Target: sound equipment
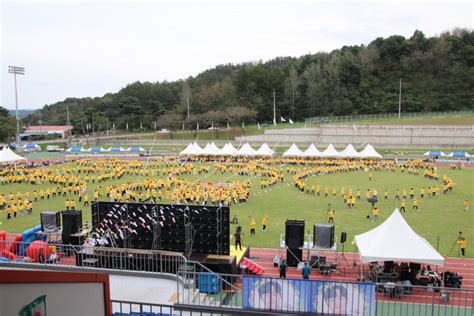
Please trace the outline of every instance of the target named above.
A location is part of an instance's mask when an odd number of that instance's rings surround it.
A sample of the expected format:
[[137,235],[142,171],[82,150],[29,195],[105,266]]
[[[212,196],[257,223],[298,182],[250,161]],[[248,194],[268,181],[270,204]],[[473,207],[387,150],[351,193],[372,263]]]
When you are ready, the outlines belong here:
[[305,223],[304,221],[296,220],[286,220],[285,242],[287,247],[289,248],[296,249],[303,246],[304,244],[304,233]]
[[288,248],[286,257],[287,259],[287,265],[290,267],[297,267],[300,261],[301,263],[302,259],[302,249],[296,248]]
[[319,248],[330,249],[334,244],[334,225],[332,224],[314,224],[314,228],[313,233],[314,239],[313,241],[315,246]]
[[346,232],[342,232],[341,234],[341,238],[340,242],[342,243],[345,243],[346,241],[347,236]]
[[142,203],[96,202],[92,206],[92,219],[93,231],[106,238],[117,247],[124,248],[163,250],[183,253],[188,257],[191,253],[204,254],[229,255],[230,215],[229,207],[191,205],[152,204]]
[[41,229],[43,232],[50,233],[58,232],[60,230],[61,226],[61,219],[60,212],[41,212],[40,215],[41,225]]
[[62,211],[63,222],[62,239],[63,244],[67,244],[71,243],[71,235],[79,233],[80,230],[82,226],[82,212],[80,211],[72,210]]

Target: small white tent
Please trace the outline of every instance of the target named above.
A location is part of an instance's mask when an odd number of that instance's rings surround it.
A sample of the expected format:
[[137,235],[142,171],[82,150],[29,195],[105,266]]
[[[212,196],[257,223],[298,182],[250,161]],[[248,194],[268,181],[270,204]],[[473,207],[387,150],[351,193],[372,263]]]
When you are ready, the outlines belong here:
[[303,154],[304,157],[321,157],[321,153],[316,147],[313,143],[308,147],[309,148],[305,150]]
[[18,155],[14,152],[7,146],[4,146],[2,150],[0,152],[0,163],[6,163],[13,162],[21,160],[25,160],[27,159],[23,157]]
[[365,148],[360,152],[359,153],[360,158],[377,158],[382,159],[382,155],[381,155],[376,151],[372,145],[368,144],[367,144]]
[[189,143],[187,147],[178,154],[183,155],[189,155],[193,154],[193,151],[194,147],[193,143]]
[[238,150],[237,155],[242,156],[254,156],[256,151],[251,147],[249,143],[246,143]]
[[293,143],[289,149],[283,153],[283,157],[301,157],[303,154],[303,152],[299,149],[295,143]]
[[329,144],[329,145],[321,154],[322,157],[329,157],[336,158],[340,156],[339,153],[332,144]]
[[361,261],[365,263],[377,261],[393,261],[412,262],[444,266],[444,258],[422,237],[417,234],[408,224],[396,208],[393,213],[381,224],[375,228],[365,233],[355,236],[355,241],[360,253]]
[[220,155],[227,156],[236,155],[237,151],[237,150],[230,142],[226,144],[225,144],[223,148],[220,151]]
[[27,143],[29,144],[23,144],[25,145],[21,146],[24,151],[41,151],[41,147],[37,144],[31,143]]
[[255,154],[258,156],[272,156],[275,152],[266,144],[268,143],[263,143],[260,148],[257,150]]
[[203,155],[219,155],[220,153],[220,149],[216,146],[214,142],[210,142],[212,143],[207,143],[205,147],[202,152]]
[[340,157],[345,158],[356,158],[360,157],[359,153],[356,151],[352,144],[349,144],[344,150],[339,153]]

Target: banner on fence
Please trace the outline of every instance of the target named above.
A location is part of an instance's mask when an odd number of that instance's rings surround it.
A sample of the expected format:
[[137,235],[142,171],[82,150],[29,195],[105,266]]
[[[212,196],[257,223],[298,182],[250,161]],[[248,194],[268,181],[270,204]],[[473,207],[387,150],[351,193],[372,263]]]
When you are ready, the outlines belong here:
[[375,285],[367,283],[352,283],[321,281],[294,279],[282,279],[248,276],[243,277],[243,307],[251,309],[259,309],[283,312],[306,312],[330,314],[353,315],[359,315],[370,316],[375,315]]

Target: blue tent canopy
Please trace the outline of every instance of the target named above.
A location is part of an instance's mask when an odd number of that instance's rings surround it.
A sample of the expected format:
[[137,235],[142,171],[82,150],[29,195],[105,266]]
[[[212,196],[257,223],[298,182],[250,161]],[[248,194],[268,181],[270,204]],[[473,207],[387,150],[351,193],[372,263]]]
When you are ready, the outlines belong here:
[[451,155],[453,157],[461,158],[468,157],[469,157],[469,154],[465,152],[452,152]]
[[93,147],[89,150],[92,152],[101,152],[104,150],[100,147]]
[[131,146],[130,151],[138,151],[136,152],[144,151],[144,149],[140,147],[132,147]]

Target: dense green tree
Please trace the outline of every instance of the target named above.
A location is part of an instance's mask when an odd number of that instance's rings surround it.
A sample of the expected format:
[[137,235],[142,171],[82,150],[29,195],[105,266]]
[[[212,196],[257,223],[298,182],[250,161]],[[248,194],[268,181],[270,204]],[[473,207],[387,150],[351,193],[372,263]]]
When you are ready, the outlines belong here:
[[8,110],[2,107],[0,107],[0,141],[2,142],[6,142],[6,143],[10,142],[15,135],[16,131],[16,122],[15,117],[14,117],[10,115]]

